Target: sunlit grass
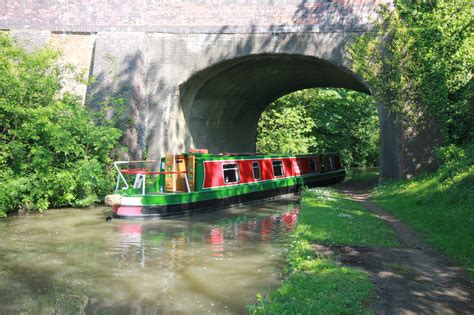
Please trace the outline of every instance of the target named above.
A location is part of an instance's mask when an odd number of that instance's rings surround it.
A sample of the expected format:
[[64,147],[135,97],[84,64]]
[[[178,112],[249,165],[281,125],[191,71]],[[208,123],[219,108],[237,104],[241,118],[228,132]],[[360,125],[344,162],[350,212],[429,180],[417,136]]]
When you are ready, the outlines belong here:
[[249,310],[251,314],[364,314],[369,313],[367,306],[373,294],[373,287],[366,273],[360,269],[342,266],[327,258],[321,258],[302,234],[294,234],[288,259],[290,271],[282,286],[266,297],[257,295],[258,304],[250,306]]
[[373,200],[382,207],[406,222],[419,232],[425,241],[447,254],[449,258],[466,269],[470,275],[474,277],[474,165],[468,165],[464,167],[460,164],[456,169],[445,168],[434,174],[425,175],[408,181],[397,181],[378,187],[375,192]]
[[396,239],[395,233],[383,222],[374,215],[363,208],[362,206],[330,189],[314,189],[303,192],[302,205],[303,210],[299,218],[298,233],[304,233],[304,238],[311,242],[332,245],[372,245],[388,247],[395,247],[399,245]]
[[328,260],[318,260],[318,264],[314,264],[314,269],[307,270],[306,272],[296,272],[290,275],[281,287],[277,290],[273,292],[269,299],[265,299],[259,295],[260,304],[258,308],[251,309],[251,313],[264,314],[359,314],[366,313],[366,304],[372,293],[373,288],[368,278],[367,274],[357,269],[337,266],[332,262]]
[[280,288],[265,296],[259,295],[257,305],[248,306],[251,314],[366,314],[371,312],[368,306],[373,296],[373,287],[366,272],[357,268],[342,266],[331,259],[320,255],[315,250],[312,244],[345,245],[398,246],[394,232],[390,229],[380,220],[356,203],[331,189],[325,188],[304,191],[302,197],[301,213],[298,219],[298,226],[293,234],[288,256],[287,277]]

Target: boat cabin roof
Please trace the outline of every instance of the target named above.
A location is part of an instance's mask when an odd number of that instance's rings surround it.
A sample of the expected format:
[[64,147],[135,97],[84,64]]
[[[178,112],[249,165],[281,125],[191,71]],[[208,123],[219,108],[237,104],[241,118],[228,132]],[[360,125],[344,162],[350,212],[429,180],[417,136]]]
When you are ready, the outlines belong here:
[[280,158],[303,157],[308,157],[320,155],[337,155],[337,153],[319,153],[297,154],[275,154],[253,153],[228,153],[214,154],[192,153],[184,153],[180,155],[189,156],[194,156],[202,160],[250,160],[254,159],[275,158]]

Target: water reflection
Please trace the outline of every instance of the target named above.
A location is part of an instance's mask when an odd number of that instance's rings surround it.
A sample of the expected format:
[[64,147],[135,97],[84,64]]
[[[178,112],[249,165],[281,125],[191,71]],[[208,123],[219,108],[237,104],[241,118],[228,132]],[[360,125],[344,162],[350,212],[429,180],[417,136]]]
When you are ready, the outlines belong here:
[[[224,257],[225,253],[230,255],[237,240],[239,245],[250,243],[272,241],[272,237],[279,238],[283,237],[295,227],[299,211],[299,207],[291,203],[292,210],[264,217],[250,217],[246,215],[227,218],[219,220],[216,224],[204,224],[210,217],[200,216],[194,216],[195,222],[186,221],[182,224],[176,223],[169,225],[164,221],[121,221],[116,226],[116,230],[119,236],[117,246],[123,250],[119,253],[119,269],[123,260],[137,261],[143,269],[145,263],[145,252],[149,252],[148,256],[165,254],[166,261],[178,262],[186,257],[186,252],[191,252],[196,243],[205,243],[209,245],[209,255],[215,257]],[[163,253],[156,245],[169,249]],[[225,246],[229,246],[226,253]],[[153,257],[154,260],[160,257]]]
[[281,277],[282,252],[289,233],[296,224],[299,210],[295,198],[286,198],[263,203],[227,209],[202,215],[166,220],[125,221],[121,220],[105,221],[104,209],[89,211],[68,210],[52,211],[42,216],[10,219],[4,226],[0,226],[0,235],[4,241],[0,246],[0,312],[51,313],[122,313],[126,314],[169,313],[241,313],[245,311],[245,305],[254,302],[256,293],[278,285]]

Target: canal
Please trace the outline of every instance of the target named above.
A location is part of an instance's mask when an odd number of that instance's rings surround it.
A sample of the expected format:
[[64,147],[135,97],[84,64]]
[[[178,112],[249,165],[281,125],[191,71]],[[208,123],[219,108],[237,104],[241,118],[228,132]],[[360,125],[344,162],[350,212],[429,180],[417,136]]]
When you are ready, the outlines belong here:
[[0,222],[0,313],[61,314],[85,313],[90,314],[160,314],[164,313],[191,314],[207,313],[234,314],[245,313],[245,305],[255,303],[255,295],[279,286],[288,236],[296,224],[298,209],[298,199],[292,196],[193,216],[164,220],[104,220],[110,213],[109,208],[51,210],[41,215],[12,217]]

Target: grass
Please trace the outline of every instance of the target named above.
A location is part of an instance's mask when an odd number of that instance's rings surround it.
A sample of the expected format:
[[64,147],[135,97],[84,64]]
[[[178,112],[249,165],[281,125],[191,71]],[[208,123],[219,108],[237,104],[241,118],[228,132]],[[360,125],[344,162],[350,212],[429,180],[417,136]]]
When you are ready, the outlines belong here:
[[364,167],[362,168],[351,168],[347,170],[347,174],[345,180],[345,182],[353,182],[370,181],[375,180],[377,179],[379,175],[379,171],[378,167]]
[[356,203],[330,189],[325,188],[305,191],[302,197],[302,210],[298,220],[298,226],[293,234],[288,255],[287,276],[281,287],[266,296],[257,295],[258,304],[249,306],[249,313],[254,314],[363,314],[370,313],[368,306],[373,296],[373,286],[369,280],[367,273],[357,268],[343,266],[328,257],[321,257],[313,248],[312,243],[335,245],[355,245],[398,246],[395,235],[385,224]]
[[472,147],[466,150],[457,160],[449,162],[434,174],[428,174],[406,181],[399,181],[380,186],[375,190],[373,201],[414,228],[426,242],[445,253],[455,263],[465,268],[470,277],[474,277],[474,171]]
[[298,219],[299,220],[298,233],[302,233],[305,239],[313,243],[333,245],[372,245],[388,247],[398,247],[395,234],[384,222],[355,202],[344,196],[328,188],[322,188],[305,191],[303,194],[302,201],[302,211]]
[[362,314],[367,313],[367,305],[373,295],[373,287],[366,273],[361,270],[354,268],[343,267],[328,259],[319,258],[308,242],[298,240],[292,251],[292,266],[296,267],[287,277],[280,288],[274,291],[268,297],[257,296],[258,304],[250,306],[249,310],[251,314]]

